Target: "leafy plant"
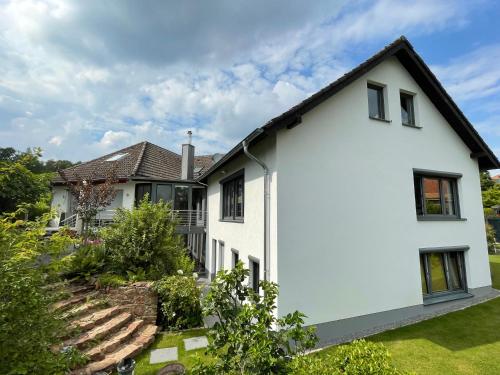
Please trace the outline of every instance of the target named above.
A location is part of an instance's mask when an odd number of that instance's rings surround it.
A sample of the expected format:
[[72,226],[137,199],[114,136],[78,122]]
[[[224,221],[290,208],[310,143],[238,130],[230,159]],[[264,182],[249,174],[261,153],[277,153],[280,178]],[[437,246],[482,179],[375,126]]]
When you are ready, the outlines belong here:
[[487,239],[488,251],[492,253],[495,252],[496,248],[496,234],[495,230],[492,225],[488,224],[486,224],[486,235]]
[[87,244],[79,247],[73,254],[69,255],[65,261],[69,264],[68,265],[64,275],[69,278],[76,278],[89,280],[91,276],[99,274],[108,270],[110,266],[109,263],[109,258],[107,254],[106,249],[102,244],[93,245]]
[[[50,350],[58,341],[58,335],[63,331],[62,322],[50,306],[55,299],[52,291],[44,285],[60,268],[59,258],[72,240],[59,233],[45,240],[44,235],[49,216],[45,215],[37,221],[29,222],[15,219],[18,213],[13,213],[0,218],[0,374],[53,374],[65,372],[66,364],[61,355]],[[47,264],[40,259],[52,259]]]
[[190,272],[194,267],[183,244],[182,238],[176,232],[177,223],[169,205],[163,202],[151,203],[146,195],[137,207],[131,210],[118,209],[112,225],[102,230],[101,235],[104,240],[114,270],[123,275],[130,271],[137,274],[141,268],[145,271],[147,278],[156,280],[165,275],[173,274],[179,269]]
[[96,281],[96,286],[99,288],[108,287],[117,287],[122,286],[127,284],[127,282],[126,278],[120,275],[118,275],[110,273],[104,273],[106,274],[99,275]]
[[193,370],[193,374],[279,374],[288,372],[291,362],[291,356],[303,353],[308,349],[312,349],[317,341],[313,328],[303,329],[304,315],[297,311],[280,318],[275,317],[276,301],[278,293],[278,284],[262,281],[258,284],[265,295],[258,295],[245,281],[249,275],[249,270],[244,268],[242,262],[238,262],[234,270],[228,271],[220,271],[212,283],[211,288],[204,301],[203,311],[205,316],[216,316],[219,320],[209,332],[210,342],[207,352],[214,359],[209,363],[198,363]]
[[201,292],[196,283],[196,279],[191,276],[177,275],[173,275],[162,278],[154,284],[154,290],[158,293],[161,303],[161,309],[164,319],[164,327],[167,328],[181,329],[199,327],[202,322],[202,312],[200,300],[200,296]]
[[353,375],[401,375],[405,373],[393,367],[389,352],[383,345],[365,341],[366,340],[356,340],[349,344],[339,346],[333,355],[315,355],[299,356],[295,358],[291,367],[291,373],[295,375],[307,375],[311,374],[322,375],[346,374]]

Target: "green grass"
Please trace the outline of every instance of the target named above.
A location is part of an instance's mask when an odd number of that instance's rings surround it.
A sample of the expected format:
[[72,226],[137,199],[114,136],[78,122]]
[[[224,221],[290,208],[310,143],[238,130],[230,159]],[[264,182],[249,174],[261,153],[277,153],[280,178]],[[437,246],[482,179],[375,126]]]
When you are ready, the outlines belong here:
[[164,348],[177,346],[179,357],[177,362],[182,363],[187,368],[192,367],[196,362],[196,357],[204,358],[205,349],[194,350],[187,352],[184,349],[183,339],[206,335],[206,329],[194,329],[185,331],[159,334],[154,344],[136,358],[137,363],[135,373],[137,375],[156,375],[157,371],[170,362],[155,364],[149,364],[151,350],[160,348]]
[[[409,326],[386,332],[367,338],[371,341],[383,343],[390,351],[395,365],[402,370],[412,371],[418,374],[500,374],[500,297],[488,302]],[[491,255],[490,260],[494,288],[500,289],[500,255]],[[321,351],[316,355],[322,355],[336,349],[332,347]]]

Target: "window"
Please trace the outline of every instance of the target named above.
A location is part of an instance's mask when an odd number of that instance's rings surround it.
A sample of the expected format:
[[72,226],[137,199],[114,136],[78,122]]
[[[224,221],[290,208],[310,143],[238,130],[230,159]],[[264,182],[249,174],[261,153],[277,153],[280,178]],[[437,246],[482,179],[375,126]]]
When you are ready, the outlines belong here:
[[123,159],[126,155],[127,157],[128,153],[120,153],[112,156],[105,160],[105,161],[109,161],[109,162],[113,161],[117,161]]
[[425,175],[414,173],[414,179],[415,199],[417,216],[421,218],[433,219],[460,219],[457,189],[457,177],[444,177],[433,175]]
[[225,246],[223,241],[219,241],[219,254],[218,271],[224,269],[224,248]]
[[150,200],[151,198],[152,188],[152,184],[150,183],[139,183],[135,185],[135,204],[138,205],[142,200],[147,193],[149,197]]
[[260,271],[259,263],[258,261],[254,259],[250,259],[249,261],[250,267],[250,285],[255,292],[255,293],[259,293],[259,289]]
[[408,94],[400,92],[400,99],[401,113],[402,123],[405,125],[416,126],[415,121],[414,102],[413,95]]
[[175,210],[188,210],[189,193],[190,187],[188,186],[175,186],[174,207]]
[[157,184],[156,187],[156,201],[158,202],[161,200],[166,203],[170,201],[172,201],[172,185],[168,184]]
[[221,202],[222,206],[221,211],[222,220],[233,221],[243,221],[244,215],[244,171],[242,170],[227,178],[221,181],[222,187],[222,198]]
[[370,118],[381,119],[385,119],[384,98],[384,87],[371,84],[368,84],[368,93],[369,115]]
[[466,292],[465,268],[464,263],[463,251],[441,251],[439,252],[425,252],[420,254],[420,269],[422,284],[422,291],[424,298],[437,297],[457,292]]
[[217,267],[217,244],[217,240],[215,239],[212,240],[211,263],[211,267],[213,275],[215,275],[217,271],[216,267]]
[[232,268],[234,269],[239,260],[239,252],[237,250],[233,249],[231,249],[232,253]]

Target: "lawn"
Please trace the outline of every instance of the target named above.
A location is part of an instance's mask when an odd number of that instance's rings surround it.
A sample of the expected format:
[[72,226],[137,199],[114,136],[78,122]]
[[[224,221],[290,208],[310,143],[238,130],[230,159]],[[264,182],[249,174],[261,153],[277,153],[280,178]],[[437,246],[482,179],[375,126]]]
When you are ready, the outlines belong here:
[[181,363],[189,369],[195,362],[197,357],[204,357],[205,349],[194,350],[187,352],[184,349],[183,339],[206,335],[206,329],[193,329],[180,332],[164,333],[160,334],[155,341],[154,344],[136,358],[137,365],[135,372],[136,375],[156,375],[159,369],[160,369],[168,363],[152,364],[149,363],[151,350],[161,348],[165,348],[177,346],[179,358],[177,362]]
[[[420,374],[500,374],[500,297],[482,304],[409,326],[389,331],[370,337],[370,341],[384,343],[391,353],[394,363],[398,368]],[[500,255],[491,255],[490,260],[494,287],[500,290]],[[316,354],[321,355],[335,350],[334,346]]]

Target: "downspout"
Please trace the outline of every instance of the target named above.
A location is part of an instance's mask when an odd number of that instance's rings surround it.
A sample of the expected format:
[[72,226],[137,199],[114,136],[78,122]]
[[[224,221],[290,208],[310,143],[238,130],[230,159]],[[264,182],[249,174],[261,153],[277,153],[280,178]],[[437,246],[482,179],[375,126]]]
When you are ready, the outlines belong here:
[[244,154],[249,158],[254,161],[261,166],[264,172],[264,280],[271,281],[270,278],[270,176],[269,169],[265,163],[253,155],[248,151],[248,144],[246,139],[242,143]]

